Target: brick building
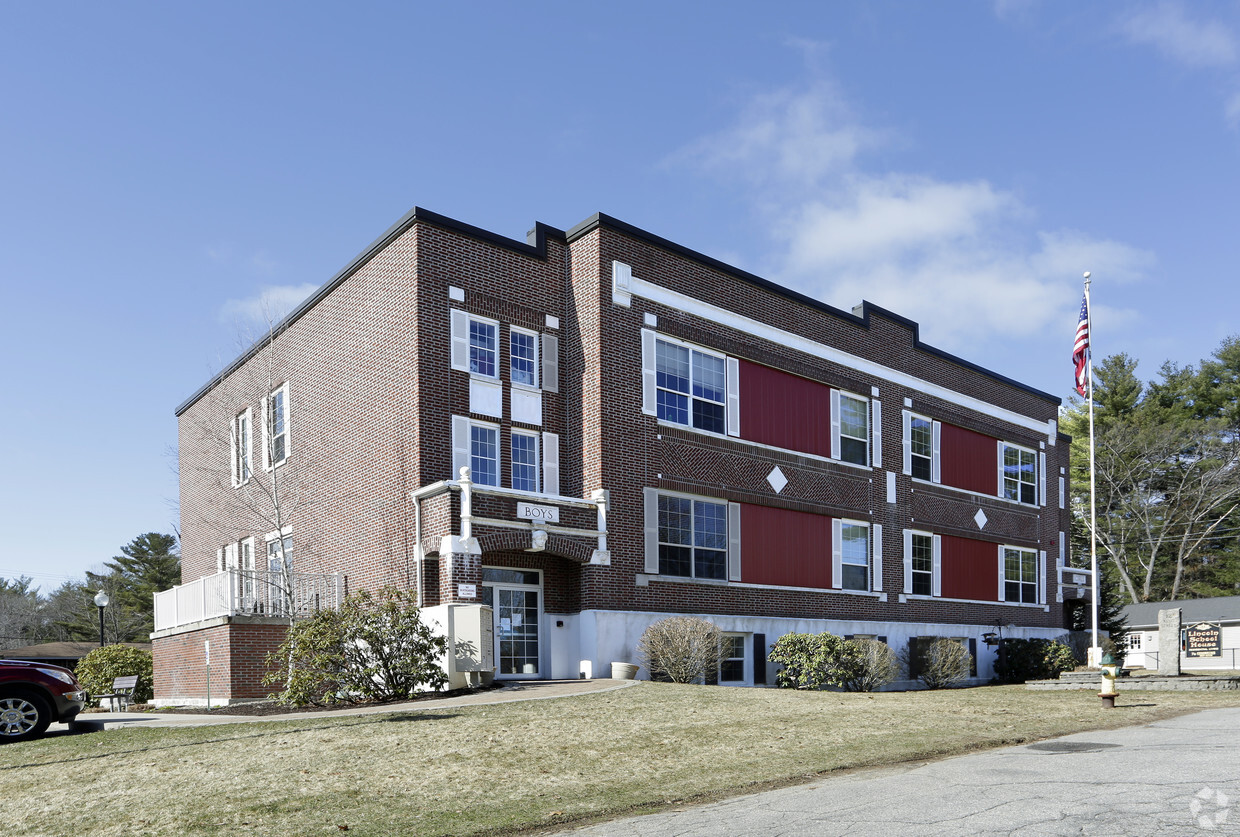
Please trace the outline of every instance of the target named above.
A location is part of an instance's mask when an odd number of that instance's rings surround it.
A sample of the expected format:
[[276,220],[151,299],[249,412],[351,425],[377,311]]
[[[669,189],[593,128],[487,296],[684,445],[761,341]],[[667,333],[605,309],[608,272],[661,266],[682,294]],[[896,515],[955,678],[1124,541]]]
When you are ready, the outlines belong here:
[[[668,614],[702,614],[726,632],[729,655],[721,682],[772,683],[765,657],[771,642],[790,630],[882,637],[898,650],[921,637],[957,637],[975,654],[978,678],[989,678],[994,660],[981,635],[1042,637],[1062,635],[1066,530],[1063,489],[1069,450],[1055,423],[1060,400],[919,342],[917,324],[867,303],[841,311],[601,214],[566,232],[539,224],[522,243],[416,208],[179,408],[183,585],[156,597],[156,699],[202,702],[210,643],[212,700],[260,696],[261,656],[279,641],[287,611],[330,605],[350,590],[393,584],[417,589],[428,612],[461,637],[493,634],[496,677],[609,676],[612,661],[631,661],[644,627]],[[490,605],[490,625],[464,625],[484,612]]]

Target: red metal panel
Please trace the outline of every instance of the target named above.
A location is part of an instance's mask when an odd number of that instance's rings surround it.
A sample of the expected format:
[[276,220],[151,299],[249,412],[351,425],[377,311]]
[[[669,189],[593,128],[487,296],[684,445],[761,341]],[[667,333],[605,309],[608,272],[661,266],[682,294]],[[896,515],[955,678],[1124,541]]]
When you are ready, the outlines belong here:
[[748,504],[741,504],[742,580],[749,583],[821,588],[830,588],[832,559],[831,536],[831,518],[822,515]]
[[826,385],[768,367],[740,360],[740,384],[741,438],[792,450],[830,457],[830,389]]
[[941,592],[944,597],[988,601],[998,601],[998,569],[997,544],[959,537],[943,535],[941,542],[942,549],[941,566]]
[[995,496],[998,490],[997,440],[988,436],[943,422],[941,426],[940,460],[942,484]]

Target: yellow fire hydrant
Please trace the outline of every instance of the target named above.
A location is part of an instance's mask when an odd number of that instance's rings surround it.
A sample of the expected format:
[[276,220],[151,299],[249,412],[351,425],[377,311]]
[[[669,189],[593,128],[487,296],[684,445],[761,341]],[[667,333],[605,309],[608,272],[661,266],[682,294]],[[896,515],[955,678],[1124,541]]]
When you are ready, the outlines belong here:
[[1114,708],[1117,694],[1116,681],[1119,671],[1119,666],[1112,654],[1108,652],[1104,656],[1101,662],[1101,668],[1102,674],[1100,696],[1104,708]]

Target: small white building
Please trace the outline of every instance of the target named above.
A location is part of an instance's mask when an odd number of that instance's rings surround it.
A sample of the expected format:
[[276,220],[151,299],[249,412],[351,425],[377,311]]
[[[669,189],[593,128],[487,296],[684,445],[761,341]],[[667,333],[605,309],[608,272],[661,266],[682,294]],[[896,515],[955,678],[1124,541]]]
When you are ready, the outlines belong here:
[[[1214,598],[1142,603],[1127,606],[1124,611],[1128,627],[1126,666],[1157,669],[1159,649],[1159,610],[1181,609],[1180,663],[1183,670],[1240,670],[1240,596]],[[1206,640],[1190,648],[1190,640],[1194,635]],[[1213,643],[1213,633],[1208,626],[1217,629],[1218,641]]]

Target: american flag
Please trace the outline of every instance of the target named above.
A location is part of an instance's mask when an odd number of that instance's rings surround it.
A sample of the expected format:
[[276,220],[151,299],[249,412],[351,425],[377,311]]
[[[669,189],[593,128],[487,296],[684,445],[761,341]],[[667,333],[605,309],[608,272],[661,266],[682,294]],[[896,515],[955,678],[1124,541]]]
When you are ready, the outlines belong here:
[[1083,296],[1082,304],[1076,333],[1072,358],[1075,366],[1076,389],[1081,396],[1086,396],[1088,352],[1090,345],[1090,333],[1088,299]]

